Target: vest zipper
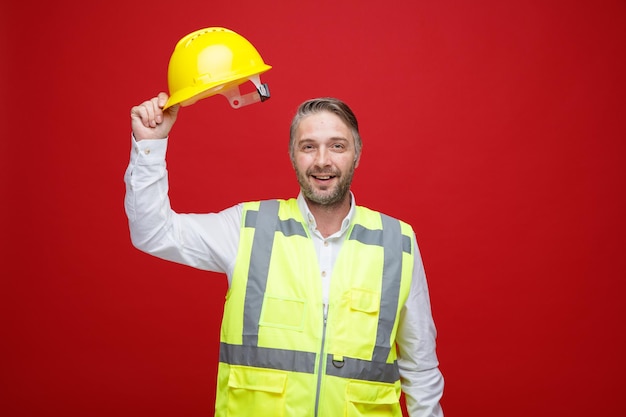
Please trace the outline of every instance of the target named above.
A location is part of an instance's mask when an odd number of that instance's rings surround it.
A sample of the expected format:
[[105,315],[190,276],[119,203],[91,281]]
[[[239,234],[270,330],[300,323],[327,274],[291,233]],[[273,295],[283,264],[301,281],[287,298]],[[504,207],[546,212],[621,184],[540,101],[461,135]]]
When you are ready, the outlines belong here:
[[315,406],[315,411],[314,416],[317,417],[319,412],[319,405],[321,389],[321,384],[322,380],[325,352],[325,342],[327,322],[327,305],[323,305],[323,328],[322,341],[321,345],[319,362],[318,373],[318,377],[316,393]]

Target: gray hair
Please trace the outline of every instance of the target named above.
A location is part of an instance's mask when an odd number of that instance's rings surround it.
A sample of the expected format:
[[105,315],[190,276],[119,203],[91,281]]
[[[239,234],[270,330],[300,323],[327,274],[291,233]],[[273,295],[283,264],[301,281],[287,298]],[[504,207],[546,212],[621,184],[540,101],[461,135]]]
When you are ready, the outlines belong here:
[[289,153],[292,160],[294,159],[294,155],[295,137],[297,129],[302,120],[308,116],[325,111],[329,112],[338,116],[349,128],[354,138],[356,156],[357,160],[362,150],[362,141],[359,133],[357,120],[355,115],[346,103],[338,99],[330,97],[325,97],[308,100],[302,103],[298,108],[295,115],[292,120],[290,128],[290,132]]

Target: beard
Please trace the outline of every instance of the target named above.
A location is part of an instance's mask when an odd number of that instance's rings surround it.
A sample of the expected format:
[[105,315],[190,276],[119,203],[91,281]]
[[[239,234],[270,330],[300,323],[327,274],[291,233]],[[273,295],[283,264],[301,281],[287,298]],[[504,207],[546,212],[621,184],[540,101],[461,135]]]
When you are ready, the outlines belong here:
[[[356,163],[354,163],[347,172],[343,174],[337,171],[324,171],[313,169],[309,169],[304,173],[296,168],[295,169],[299,184],[304,197],[309,201],[316,204],[328,207],[338,205],[344,201],[349,192],[355,168]],[[314,187],[309,181],[310,175],[329,175],[334,176],[337,180],[336,184],[325,189],[319,189]]]

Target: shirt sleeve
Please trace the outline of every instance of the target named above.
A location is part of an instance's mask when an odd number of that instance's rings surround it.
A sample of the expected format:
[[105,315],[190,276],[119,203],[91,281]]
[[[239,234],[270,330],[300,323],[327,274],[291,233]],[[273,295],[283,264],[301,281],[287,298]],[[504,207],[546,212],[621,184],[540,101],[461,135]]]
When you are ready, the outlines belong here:
[[401,314],[397,337],[398,355],[398,364],[400,373],[402,389],[406,400],[407,409],[411,417],[443,417],[440,401],[443,393],[444,383],[443,377],[438,367],[439,363],[436,353],[436,330],[432,316],[429,294],[423,264],[417,243],[414,239],[414,247],[416,248],[414,269],[409,296]]
[[194,267],[203,270],[226,273],[230,280],[238,248],[242,209],[239,204],[218,213],[192,214],[184,214],[173,212],[168,195],[168,176],[165,159],[168,139],[134,141],[131,137],[132,143],[130,161],[124,177],[126,186],[125,209],[128,218],[131,241],[137,249],[166,260]]

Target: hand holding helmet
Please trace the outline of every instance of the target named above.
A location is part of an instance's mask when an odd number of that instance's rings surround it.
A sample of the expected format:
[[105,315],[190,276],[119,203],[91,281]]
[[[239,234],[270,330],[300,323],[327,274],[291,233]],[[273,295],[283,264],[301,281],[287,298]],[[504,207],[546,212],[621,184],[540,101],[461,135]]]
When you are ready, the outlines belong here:
[[163,139],[167,137],[176,119],[180,106],[175,105],[164,110],[164,107],[169,98],[165,92],[161,92],[158,96],[146,101],[131,109],[131,125],[134,137],[138,141],[146,139]]

